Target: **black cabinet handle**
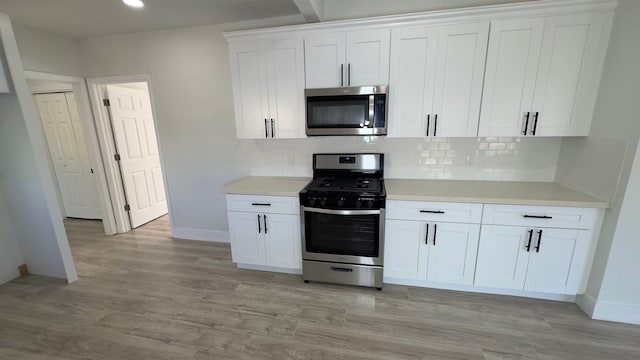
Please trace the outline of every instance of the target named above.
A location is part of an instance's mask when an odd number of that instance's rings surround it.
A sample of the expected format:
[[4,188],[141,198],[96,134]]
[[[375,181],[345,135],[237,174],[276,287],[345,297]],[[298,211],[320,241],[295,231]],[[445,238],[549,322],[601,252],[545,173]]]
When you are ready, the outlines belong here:
[[261,225],[260,221],[261,219],[261,215],[257,215],[258,221],[258,226],[259,232],[260,234],[262,230],[261,229]]
[[443,211],[424,210],[420,210],[419,212],[422,213],[426,213],[441,214],[445,214],[445,212]]
[[533,232],[535,230],[531,229],[529,231],[529,235],[528,242],[526,246],[526,251],[529,252],[530,252],[530,249],[532,240]]
[[529,122],[530,112],[527,112],[525,118],[525,127],[523,133],[523,135],[527,135],[528,126]]
[[265,126],[265,138],[268,138],[268,119],[265,118],[264,120]]
[[437,224],[434,224],[434,227],[433,242],[434,247],[436,244],[437,226]]
[[344,64],[341,64],[340,67],[340,86],[344,86]]
[[255,206],[271,206],[271,204],[269,203],[253,203],[250,205]]
[[348,86],[351,86],[351,64],[349,63],[347,68],[348,74],[347,78],[348,82]]
[[430,114],[428,114],[427,117],[427,123],[426,136],[429,136],[430,120]]
[[264,216],[263,214],[264,228],[264,232],[266,235],[268,231],[267,226],[267,218],[266,213]]
[[538,242],[536,248],[535,246],[536,252],[537,253],[539,253],[541,243],[541,239],[543,230],[541,228],[538,232]]
[[330,269],[330,270],[338,272],[353,272],[353,269],[348,268],[338,267],[331,266]]
[[552,217],[551,216],[543,215],[545,216],[533,215],[528,215],[527,214],[523,215],[524,218],[528,218],[543,219],[552,219]]
[[535,136],[536,135],[536,131],[537,127],[538,119],[539,112],[535,112],[534,117],[534,121],[533,128],[531,134]]
[[433,136],[436,136],[437,128],[438,114],[435,114],[434,119],[434,127]]
[[429,225],[427,222],[426,227],[425,240],[425,244],[428,245],[428,239],[429,229]]

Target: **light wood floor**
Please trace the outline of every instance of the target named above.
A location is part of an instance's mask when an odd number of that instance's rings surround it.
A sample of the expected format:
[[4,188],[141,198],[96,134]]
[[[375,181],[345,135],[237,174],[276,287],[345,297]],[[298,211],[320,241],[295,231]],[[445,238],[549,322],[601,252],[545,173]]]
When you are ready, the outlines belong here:
[[304,285],[300,276],[239,270],[230,262],[230,245],[171,239],[165,217],[127,234],[109,237],[102,235],[102,224],[96,221],[68,220],[66,226],[79,276],[77,283],[66,285],[56,280],[33,276],[22,278],[0,286],[0,359],[279,359],[640,359],[640,327],[589,320],[574,304],[500,296],[484,295],[387,285],[381,290],[312,283]]

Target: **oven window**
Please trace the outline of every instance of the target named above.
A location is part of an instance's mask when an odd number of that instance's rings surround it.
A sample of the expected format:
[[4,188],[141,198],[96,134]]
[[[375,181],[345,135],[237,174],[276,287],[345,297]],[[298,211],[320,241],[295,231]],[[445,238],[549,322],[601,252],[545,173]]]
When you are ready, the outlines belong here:
[[319,253],[345,255],[373,257],[379,257],[379,237],[380,215],[337,215],[305,212],[305,225],[306,251],[312,253]]
[[369,96],[365,95],[353,95],[348,97],[342,96],[331,96],[311,97],[307,98],[307,128],[360,128],[364,126],[365,122],[368,118]]

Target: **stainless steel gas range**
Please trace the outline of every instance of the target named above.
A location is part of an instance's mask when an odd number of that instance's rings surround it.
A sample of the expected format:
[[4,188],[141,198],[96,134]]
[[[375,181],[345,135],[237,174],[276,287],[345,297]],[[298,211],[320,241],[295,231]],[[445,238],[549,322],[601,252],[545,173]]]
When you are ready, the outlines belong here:
[[384,155],[376,153],[362,153],[358,154],[313,154],[313,180],[300,192],[303,270],[304,282],[317,281],[382,288],[383,268],[385,203],[386,195],[383,177]]

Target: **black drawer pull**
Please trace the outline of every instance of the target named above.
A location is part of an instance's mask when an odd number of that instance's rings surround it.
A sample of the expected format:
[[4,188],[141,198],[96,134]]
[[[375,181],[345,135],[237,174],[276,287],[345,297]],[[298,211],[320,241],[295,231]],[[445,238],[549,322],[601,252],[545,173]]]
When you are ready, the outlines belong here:
[[255,206],[271,206],[271,204],[269,203],[253,203],[250,205]]
[[353,269],[347,268],[337,267],[333,267],[333,266],[329,268],[333,271],[340,272],[353,272]]
[[552,219],[552,217],[550,216],[545,216],[547,215],[542,216],[534,215],[523,215],[524,218],[528,218],[545,219]]
[[445,212],[443,211],[424,210],[420,210],[419,212],[421,213],[425,213],[440,214],[445,214]]

